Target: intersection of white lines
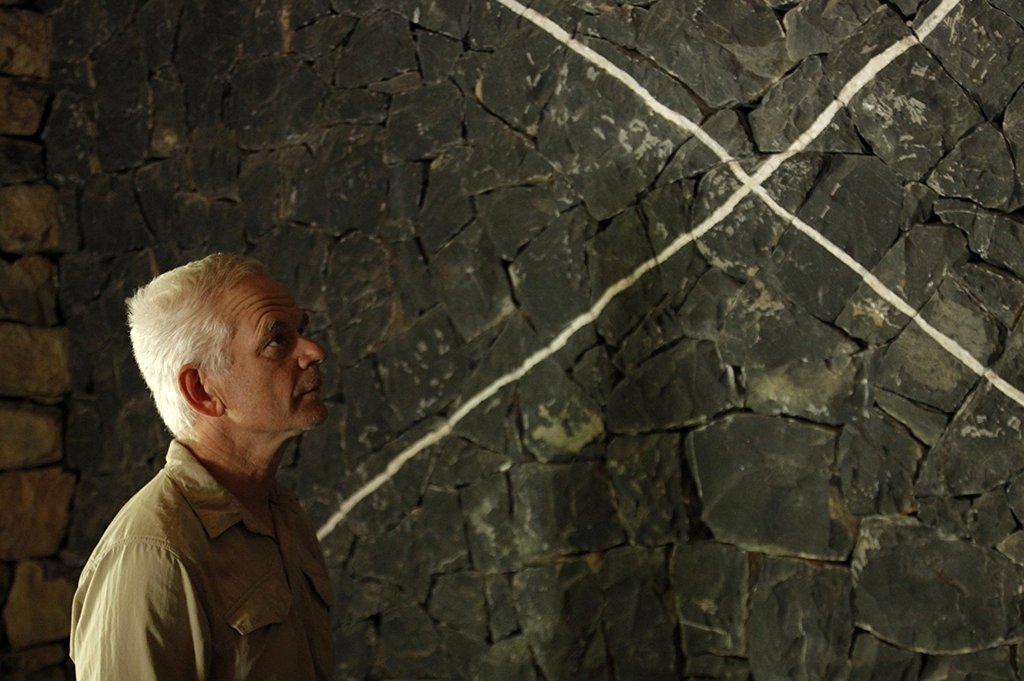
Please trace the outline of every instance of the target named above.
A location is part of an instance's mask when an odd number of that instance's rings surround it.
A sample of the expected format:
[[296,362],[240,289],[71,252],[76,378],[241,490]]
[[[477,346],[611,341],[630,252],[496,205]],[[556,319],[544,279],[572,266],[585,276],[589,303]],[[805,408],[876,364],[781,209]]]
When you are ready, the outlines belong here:
[[762,185],[786,160],[806,149],[812,141],[824,131],[842,108],[883,70],[911,47],[922,42],[961,1],[944,0],[913,32],[868,61],[843,87],[837,96],[802,134],[784,152],[771,156],[750,176],[721,145],[694,122],[659,101],[628,73],[576,39],[555,22],[515,0],[495,0],[510,11],[524,18],[638,96],[651,111],[698,139],[729,167],[741,185],[710,215],[692,230],[682,234],[658,253],[609,287],[588,310],[571,320],[559,334],[524,360],[519,367],[499,377],[468,399],[437,426],[397,454],[380,473],[365,483],[342,503],[316,533],[322,541],[362,501],[392,479],[406,463],[422,451],[446,438],[464,418],[506,386],[519,380],[537,365],[562,349],[577,332],[595,322],[610,302],[683,248],[708,232],[726,218],[747,195],[754,194],[777,215],[816,243],[857,275],[881,298],[908,317],[947,352],[1016,403],[1024,407],[1024,393],[977,360],[957,342],[934,327],[914,308],[848,254],[814,228],[778,204]]

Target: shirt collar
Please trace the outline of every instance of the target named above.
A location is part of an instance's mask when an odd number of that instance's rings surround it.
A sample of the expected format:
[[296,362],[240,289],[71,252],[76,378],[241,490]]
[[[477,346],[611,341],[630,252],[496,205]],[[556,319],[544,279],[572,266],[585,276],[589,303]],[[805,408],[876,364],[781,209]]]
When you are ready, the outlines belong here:
[[[274,537],[273,528],[257,520],[241,503],[237,498],[213,477],[185,445],[176,440],[172,440],[168,450],[164,470],[176,485],[203,525],[211,540],[241,521],[249,531]],[[290,507],[291,495],[278,484],[274,485],[270,499],[272,506],[279,504]]]

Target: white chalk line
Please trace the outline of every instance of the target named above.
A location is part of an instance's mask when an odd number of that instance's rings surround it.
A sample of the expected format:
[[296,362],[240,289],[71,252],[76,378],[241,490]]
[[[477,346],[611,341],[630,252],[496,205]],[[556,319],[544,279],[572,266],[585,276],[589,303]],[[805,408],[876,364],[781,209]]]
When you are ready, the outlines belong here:
[[434,429],[423,436],[393,458],[381,473],[372,478],[346,499],[316,533],[321,541],[364,499],[376,491],[397,474],[406,463],[422,451],[449,436],[460,421],[506,386],[519,380],[534,367],[564,347],[572,336],[596,320],[611,301],[688,244],[699,238],[731,213],[742,199],[753,191],[774,211],[859,275],[881,297],[909,317],[951,354],[1013,399],[1024,405],[1024,394],[981,364],[957,343],[934,328],[913,308],[850,256],[812,227],[779,205],[761,185],[784,161],[803,150],[825,130],[840,110],[883,69],[912,46],[925,39],[961,0],[945,0],[920,26],[917,37],[907,36],[873,58],[846,83],[836,98],[784,152],[775,155],[760,166],[753,176],[749,175],[725,149],[694,122],[660,102],[631,76],[596,52],[578,41],[551,20],[513,0],[496,0],[512,11],[527,19],[634,92],[654,112],[697,138],[726,163],[742,184],[719,208],[694,229],[681,235],[656,255],[610,286],[591,308],[575,318],[549,343],[529,356],[518,368],[503,375],[471,397]]
[[328,518],[317,532],[318,539],[322,541],[363,500],[388,482],[409,461],[424,449],[437,443],[450,434],[465,417],[508,385],[519,380],[536,366],[566,346],[570,338],[587,326],[593,323],[613,300],[651,270],[656,268],[681,249],[704,234],[732,213],[738,203],[752,191],[750,187],[742,186],[696,228],[681,235],[654,257],[641,264],[628,275],[613,283],[589,309],[576,317],[550,342],[527,357],[519,367],[503,375],[469,398],[439,425],[418,439],[394,457],[382,472],[372,478],[343,501],[339,509]]
[[[914,35],[908,35],[869,60],[841,89],[837,96],[801,134],[783,152],[774,155],[759,167],[752,177],[728,153],[725,149],[690,120],[660,102],[630,75],[595,51],[581,43],[548,18],[514,0],[496,0],[528,20],[623,84],[643,100],[652,111],[697,137],[722,160],[745,187],[749,187],[780,217],[810,238],[854,272],[882,298],[908,317],[943,348],[975,373],[986,378],[1009,397],[1024,406],[1024,394],[979,362],[959,344],[926,321],[917,311],[859,263],[817,230],[778,204],[762,185],[785,161],[804,150],[827,129],[841,109],[848,106],[853,97],[885,68],[910,48],[923,42],[961,1],[946,0],[921,23]],[[656,257],[664,261],[679,249],[670,247]]]

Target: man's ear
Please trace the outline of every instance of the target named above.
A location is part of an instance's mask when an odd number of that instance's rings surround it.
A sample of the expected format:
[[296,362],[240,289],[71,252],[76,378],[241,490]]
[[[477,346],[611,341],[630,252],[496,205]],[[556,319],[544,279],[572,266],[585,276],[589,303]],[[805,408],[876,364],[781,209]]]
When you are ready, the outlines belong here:
[[194,365],[184,365],[178,373],[179,390],[190,407],[201,414],[212,417],[218,417],[224,414],[225,408],[220,399],[208,389],[204,372]]

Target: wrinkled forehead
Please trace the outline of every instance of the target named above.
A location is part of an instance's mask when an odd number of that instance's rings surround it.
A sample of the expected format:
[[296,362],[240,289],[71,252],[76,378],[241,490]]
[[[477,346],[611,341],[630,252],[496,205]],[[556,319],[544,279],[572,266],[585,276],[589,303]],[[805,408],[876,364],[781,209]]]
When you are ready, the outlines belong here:
[[227,288],[218,296],[217,305],[219,314],[230,326],[235,334],[242,332],[257,332],[270,319],[275,319],[283,315],[292,315],[299,311],[298,306],[291,294],[281,283],[264,274],[254,274]]

